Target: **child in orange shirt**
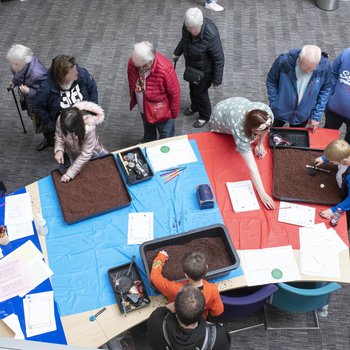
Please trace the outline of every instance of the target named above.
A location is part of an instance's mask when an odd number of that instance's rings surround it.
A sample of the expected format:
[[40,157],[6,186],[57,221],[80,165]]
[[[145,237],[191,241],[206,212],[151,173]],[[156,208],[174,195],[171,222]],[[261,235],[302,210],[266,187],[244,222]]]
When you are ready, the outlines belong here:
[[174,301],[177,294],[186,283],[190,283],[192,284],[201,290],[205,298],[206,306],[203,317],[207,318],[209,312],[213,316],[218,316],[224,311],[224,307],[220,297],[218,289],[216,285],[208,282],[204,279],[208,268],[205,257],[201,252],[191,252],[186,254],[183,259],[182,264],[184,273],[188,281],[177,282],[166,279],[162,274],[162,270],[166,261],[168,258],[168,254],[164,251],[160,251],[154,260],[152,266],[151,275],[150,277],[152,282],[156,289],[160,291],[168,300],[171,304]]

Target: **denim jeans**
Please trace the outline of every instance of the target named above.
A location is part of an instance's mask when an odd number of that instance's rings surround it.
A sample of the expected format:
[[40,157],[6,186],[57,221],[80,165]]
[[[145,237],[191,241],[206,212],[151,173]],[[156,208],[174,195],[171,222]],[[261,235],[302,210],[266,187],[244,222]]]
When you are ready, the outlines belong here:
[[175,136],[175,120],[171,118],[163,122],[161,122],[154,124],[149,123],[145,120],[144,115],[145,114],[141,113],[142,121],[143,119],[144,131],[144,136],[142,141],[144,142],[148,142],[152,141],[157,140],[157,130],[159,134],[159,139],[162,139]]

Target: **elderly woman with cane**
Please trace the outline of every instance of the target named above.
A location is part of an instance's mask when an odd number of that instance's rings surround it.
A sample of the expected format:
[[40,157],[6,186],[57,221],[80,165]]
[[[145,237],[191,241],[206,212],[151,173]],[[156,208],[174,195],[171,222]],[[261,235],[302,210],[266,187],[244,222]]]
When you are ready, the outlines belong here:
[[130,111],[137,105],[143,121],[144,131],[144,136],[142,142],[149,142],[157,139],[157,130],[160,139],[175,136],[175,120],[179,114],[180,106],[180,88],[177,76],[173,67],[170,61],[156,50],[151,43],[144,41],[134,45],[134,48],[128,64],[128,74],[130,98]]
[[[7,53],[7,58],[9,62],[13,76],[12,81],[8,88],[8,91],[12,90],[13,91],[15,87],[18,87],[20,98],[21,110],[27,110],[28,114],[32,119],[36,128],[36,131],[39,131],[38,119],[35,116],[33,109],[33,99],[42,81],[46,80],[47,70],[43,63],[34,55],[31,49],[23,45],[18,44],[14,44]],[[22,121],[23,128],[25,132],[24,125]],[[18,109],[20,116],[21,118],[20,110]],[[13,98],[16,98],[15,94]],[[17,100],[15,100],[15,101],[17,105]]]

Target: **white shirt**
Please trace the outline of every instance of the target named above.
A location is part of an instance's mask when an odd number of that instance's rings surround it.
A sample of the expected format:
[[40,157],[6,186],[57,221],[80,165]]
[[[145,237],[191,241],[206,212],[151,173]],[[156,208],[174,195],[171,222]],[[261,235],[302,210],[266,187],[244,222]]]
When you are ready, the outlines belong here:
[[295,68],[295,70],[297,81],[298,104],[299,105],[303,97],[308,84],[312,76],[313,72],[305,73],[304,73],[300,67],[299,63],[299,59],[298,57],[297,62]]

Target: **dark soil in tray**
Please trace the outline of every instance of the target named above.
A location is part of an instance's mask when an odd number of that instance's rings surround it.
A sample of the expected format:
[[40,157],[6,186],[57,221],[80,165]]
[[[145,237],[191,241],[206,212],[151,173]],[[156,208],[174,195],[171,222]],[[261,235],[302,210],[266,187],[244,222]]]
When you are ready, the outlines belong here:
[[59,182],[62,175],[59,171],[53,171],[52,176],[59,200],[65,221],[69,223],[73,223],[95,215],[100,214],[128,205],[130,202],[130,198],[115,162],[113,155],[108,156],[88,162],[80,173],[72,180],[67,183]]
[[159,252],[160,250],[164,250],[169,254],[169,259],[167,260],[163,269],[163,276],[171,280],[179,280],[185,278],[182,268],[182,258],[187,252],[198,251],[204,254],[207,260],[208,267],[208,271],[214,271],[232,265],[232,261],[225,245],[221,237],[200,237],[202,238],[197,238],[185,244],[172,245],[164,246],[155,250],[150,250],[145,252],[146,258],[150,272],[152,267],[152,262]]
[[336,181],[337,166],[333,164],[323,164],[319,167],[332,171],[328,174],[317,170],[315,175],[309,175],[306,165],[313,165],[316,158],[322,155],[321,151],[312,150],[290,149],[275,149],[274,154],[274,196],[279,199],[332,205],[340,202],[340,191]]

